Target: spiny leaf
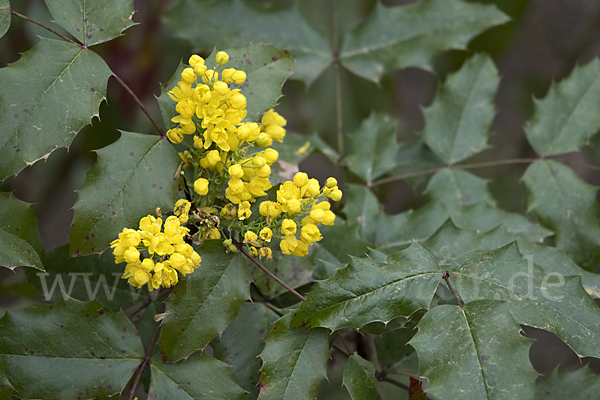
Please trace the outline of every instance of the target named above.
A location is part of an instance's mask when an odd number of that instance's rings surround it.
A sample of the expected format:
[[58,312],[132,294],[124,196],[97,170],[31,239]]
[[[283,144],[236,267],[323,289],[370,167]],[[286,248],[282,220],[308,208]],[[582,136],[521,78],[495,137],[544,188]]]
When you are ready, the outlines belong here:
[[465,63],[457,73],[449,76],[446,82],[439,86],[433,103],[423,111],[425,122],[425,126],[422,135],[424,141],[441,160],[448,164],[454,164],[468,158],[486,148],[492,122],[495,114],[494,99],[500,80],[493,61],[489,57],[483,55],[476,55]]
[[324,238],[319,242],[319,246],[325,249],[341,262],[348,262],[351,256],[362,256],[366,253],[368,244],[361,239],[359,235],[359,226],[355,223],[336,221],[335,226],[325,226],[319,227]]
[[316,288],[309,293],[292,320],[292,326],[324,327],[334,330],[346,327],[353,327],[357,329],[371,322],[378,321],[386,322],[398,316],[409,316],[419,308],[428,307],[441,278],[441,272],[430,254],[416,243],[408,249],[388,257],[387,263],[378,263],[368,258],[352,258],[349,266],[339,271],[330,279],[318,282]]
[[28,272],[29,282],[35,285],[45,301],[57,302],[64,298],[71,297],[88,301],[96,299],[110,310],[116,312],[142,301],[148,296],[147,288],[138,289],[128,284],[126,280],[120,278],[124,271],[125,264],[115,264],[115,259],[111,250],[107,250],[101,255],[96,254],[68,259],[68,244],[48,251],[43,258],[46,273],[39,273]]
[[258,357],[264,348],[264,338],[272,328],[273,323],[279,318],[275,313],[262,304],[247,302],[242,305],[236,317],[227,327],[220,337],[214,339],[210,344],[214,352],[214,357],[232,366],[230,373],[234,381],[256,398],[258,394],[257,384],[260,377],[261,361]]
[[40,256],[43,255],[44,249],[37,227],[37,219],[32,206],[16,198],[10,193],[1,192],[0,197],[0,265],[12,269],[18,266],[30,266],[43,271],[44,269]]
[[430,180],[425,192],[432,198],[441,202],[451,210],[455,207],[471,205],[484,201],[492,202],[492,198],[487,187],[487,181],[472,174],[466,171],[454,170],[445,168],[437,172]]
[[133,325],[122,312],[114,313],[107,310],[98,302],[83,303],[73,299],[69,299],[53,305],[37,305],[18,311],[8,311],[0,322],[0,353],[4,360],[7,377],[22,398],[41,398],[51,400],[75,399],[84,391],[86,398],[98,397],[103,398],[121,392],[134,372],[144,354],[142,344]]
[[123,31],[135,24],[132,20],[134,12],[134,4],[133,0],[105,0],[101,2],[94,0],[44,0],[55,21],[82,43],[87,46],[105,42],[120,36]]
[[541,224],[555,232],[555,239],[556,247],[563,251],[579,265],[589,271],[594,271],[600,260],[600,211],[596,199],[597,188],[582,181],[573,170],[559,163],[548,160],[538,160],[529,166],[523,177],[528,205],[528,211],[537,216]]
[[180,400],[198,399],[225,400],[242,399],[245,391],[237,385],[228,373],[229,367],[224,363],[213,358],[202,352],[196,352],[186,360],[173,364],[163,363],[159,353],[154,356],[150,365],[152,375],[148,398]]
[[402,328],[390,331],[380,336],[375,336],[373,339],[379,363],[381,368],[384,373],[418,376],[419,370],[418,361],[413,347],[407,343],[416,333],[416,326],[424,314],[422,311],[414,314],[414,317],[409,320]]
[[0,70],[0,157],[3,161],[0,165],[0,180],[17,173],[39,159],[45,158],[58,147],[68,147],[79,130],[90,122],[91,118],[98,115],[99,104],[105,99],[107,80],[112,73],[101,57],[91,51],[67,42],[41,38],[39,43],[32,49],[24,53],[18,61]]
[[243,46],[250,42],[270,44],[288,50],[294,54],[296,61],[292,78],[302,80],[308,85],[315,81],[330,64],[332,60],[331,50],[328,42],[311,28],[300,14],[296,5],[287,7],[263,8],[257,5],[252,5],[240,0],[224,0],[212,3],[189,0],[183,0],[164,15],[165,23],[173,28],[178,36],[189,41],[195,48],[209,53],[215,46],[220,49],[232,46]]
[[121,131],[121,138],[114,143],[97,151],[98,157],[97,163],[87,176],[86,182],[78,192],[79,197],[74,207],[75,214],[71,234],[70,255],[83,255],[104,251],[124,228],[136,229],[141,218],[149,214],[154,214],[157,206],[166,212],[172,209],[177,198],[178,184],[173,178],[180,160],[177,153],[169,142],[157,136],[145,135]]
[[344,40],[341,51],[341,59],[344,66],[357,75],[377,83],[385,73],[397,69],[411,66],[430,69],[436,56],[448,48],[464,48],[471,38],[480,32],[492,26],[506,22],[508,18],[494,6],[469,3],[456,0],[424,0],[413,4],[400,7],[387,7],[377,2],[374,10],[365,23],[353,30]]
[[535,99],[536,112],[526,125],[525,132],[529,142],[536,152],[542,156],[555,155],[577,150],[589,140],[600,129],[600,115],[597,111],[600,107],[600,60],[596,58],[585,66],[576,66],[571,75],[560,82],[552,85],[547,96],[540,100]]
[[[410,142],[403,142],[399,144],[399,150],[396,156],[396,166],[387,174],[391,177],[416,173],[423,171],[436,169],[445,166],[439,159],[423,141],[421,138]],[[425,174],[405,178],[405,180],[413,186],[427,182],[429,176]]]
[[579,276],[564,276],[547,273],[533,262],[525,260],[514,243],[498,250],[469,252],[455,261],[450,272],[450,280],[466,304],[476,300],[489,299],[508,301],[512,315],[519,324],[527,325],[553,332],[575,351],[580,356],[600,357],[600,309],[584,290]]
[[503,222],[502,222],[508,233],[510,233],[533,243],[542,243],[544,239],[553,235],[554,233],[537,223],[529,221],[525,216],[519,214],[502,211],[503,218]]
[[[264,266],[272,272],[279,278],[293,288],[296,288],[313,281],[311,272],[315,269],[314,252],[308,255],[303,257],[288,256],[279,254],[275,254],[273,259],[261,262]],[[251,277],[262,295],[272,298],[288,291],[278,283],[261,269],[248,261]]]
[[348,153],[346,159],[349,169],[367,182],[371,182],[381,176],[390,171],[395,165],[396,157],[399,147],[396,138],[398,123],[388,116],[383,114],[372,113],[369,117],[363,121],[359,127],[350,137],[350,141]]
[[329,344],[329,335],[327,330],[320,328],[308,329],[304,328],[292,329],[290,325],[292,313],[288,313],[276,323],[273,329],[265,338],[265,347],[260,356],[263,361],[262,374],[260,381],[260,391],[259,400],[311,400],[316,398],[319,384],[327,377],[327,361],[330,357]]
[[557,368],[549,374],[539,378],[536,384],[535,391],[535,400],[551,400],[578,399],[594,399],[600,392],[600,378],[589,366],[585,366],[574,372],[566,372]]
[[421,244],[432,254],[439,265],[449,265],[461,255],[472,250],[491,250],[499,248],[512,242],[518,238],[508,233],[504,227],[500,226],[486,233],[479,233],[474,231],[457,228],[452,221],[447,221],[435,234]]
[[250,277],[242,255],[226,254],[221,241],[206,241],[197,251],[202,257],[201,267],[177,285],[167,301],[165,313],[169,314],[163,321],[163,331],[159,340],[162,353],[167,361],[174,362],[184,359],[197,350],[204,348],[215,336],[219,335],[236,316],[242,304],[250,298],[249,287]]
[[377,249],[386,251],[411,244],[415,240],[420,241],[426,239],[435,233],[445,222],[449,218],[449,213],[446,207],[438,201],[431,201],[424,206],[416,210],[409,210],[399,214],[390,216],[384,213],[381,214],[377,225],[378,227],[376,239]]
[[463,229],[481,232],[486,232],[491,230],[499,225],[503,222],[503,212],[497,208],[492,206],[486,202],[480,202],[473,205],[456,207],[451,213],[451,217],[452,221],[458,228]]
[[357,221],[359,228],[359,233],[364,240],[371,243],[375,243],[377,233],[379,229],[377,222],[381,213],[379,201],[372,191],[363,185],[349,184],[345,189],[347,201],[344,207],[343,211],[349,221]]
[[14,389],[8,380],[5,370],[4,363],[4,358],[0,356],[0,398],[5,399],[10,399],[12,394],[14,394]]
[[8,30],[10,26],[11,18],[11,13],[9,7],[10,7],[9,0],[0,0],[0,37],[4,36],[4,35]]
[[581,276],[582,284],[588,294],[594,298],[600,298],[600,274],[591,273],[583,269],[576,264],[565,254],[557,248],[547,246],[537,245],[522,239],[518,241],[519,251],[525,256],[531,256],[533,261],[537,265],[543,268],[547,273],[557,273],[566,276],[572,276],[577,275]]
[[429,378],[429,385],[426,391],[441,400],[448,399],[525,399],[533,397],[536,374],[529,362],[529,347],[532,341],[520,335],[520,327],[512,317],[507,303],[487,300],[470,303],[461,308],[456,306],[444,305],[433,308],[422,318],[417,327],[418,332],[409,343],[415,348],[419,357],[421,375]]
[[343,384],[347,389],[353,400],[381,399],[375,380],[375,368],[372,363],[364,359],[357,354],[349,356],[344,369],[343,378]]

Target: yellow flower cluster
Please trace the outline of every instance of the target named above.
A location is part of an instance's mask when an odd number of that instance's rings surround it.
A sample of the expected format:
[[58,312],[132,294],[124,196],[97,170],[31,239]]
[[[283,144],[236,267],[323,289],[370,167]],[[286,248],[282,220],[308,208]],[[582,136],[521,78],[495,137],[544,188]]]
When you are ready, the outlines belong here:
[[164,230],[162,219],[149,215],[141,219],[139,225],[139,230],[125,228],[111,244],[116,263],[126,262],[127,264],[122,278],[127,279],[129,284],[139,288],[147,284],[150,291],[162,287],[170,287],[178,282],[178,271],[184,276],[192,272],[200,266],[201,258],[193,247],[184,241],[184,237],[188,234],[189,229],[181,226],[181,221],[189,218],[188,214],[191,204],[185,200],[176,202],[175,211],[176,216],[169,216],[164,223]]

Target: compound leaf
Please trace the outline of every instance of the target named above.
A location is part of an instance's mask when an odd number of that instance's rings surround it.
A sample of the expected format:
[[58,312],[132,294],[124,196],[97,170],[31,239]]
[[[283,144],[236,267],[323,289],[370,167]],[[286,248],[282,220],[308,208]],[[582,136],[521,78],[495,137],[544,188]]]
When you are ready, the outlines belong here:
[[134,12],[134,0],[104,0],[100,2],[96,0],[45,0],[49,10],[57,23],[87,47],[111,40],[121,35],[124,30],[135,24],[132,19]]
[[264,348],[264,338],[271,329],[274,322],[279,318],[276,314],[261,303],[246,302],[241,307],[236,318],[230,323],[222,334],[211,342],[214,353],[214,357],[233,367],[230,373],[235,382],[247,391],[257,396],[258,392],[257,384],[261,375],[261,361],[258,357]]
[[347,389],[353,400],[372,399],[381,399],[381,395],[380,395],[376,385],[375,374],[375,368],[372,363],[364,359],[357,354],[354,354],[349,357],[346,363],[343,374],[343,384]]
[[107,310],[98,302],[83,303],[73,299],[69,299],[53,305],[37,305],[18,311],[8,311],[0,323],[0,353],[4,360],[7,377],[22,398],[41,398],[51,400],[74,399],[84,391],[89,398],[96,397],[103,398],[121,392],[144,356],[144,349],[133,325],[122,312],[114,313]]
[[[260,262],[275,275],[293,288],[297,288],[309,282],[313,282],[312,273],[316,266],[314,260],[315,252],[311,252],[310,254],[303,257],[288,256],[279,254],[275,254],[273,259]],[[279,284],[262,270],[252,263],[248,262],[251,277],[262,295],[272,298],[288,291],[284,287]]]
[[302,80],[308,85],[315,81],[332,62],[331,50],[327,40],[314,31],[306,22],[295,5],[274,7],[269,9],[240,0],[226,0],[214,2],[202,2],[191,0],[183,0],[164,15],[165,23],[173,28],[178,36],[189,41],[195,48],[209,53],[215,46],[220,49],[232,46],[243,46],[250,42],[270,44],[288,50],[294,54],[296,61],[292,78]]
[[556,155],[576,150],[587,142],[600,129],[600,116],[597,111],[600,107],[600,60],[596,58],[586,66],[576,66],[571,75],[560,82],[552,85],[547,96],[541,100],[535,99],[536,112],[526,125],[525,130],[528,141],[536,152],[542,156]]
[[187,359],[173,364],[163,363],[160,354],[154,356],[150,365],[152,375],[148,398],[183,400],[197,399],[224,400],[242,399],[245,392],[241,387],[237,385],[228,373],[229,367],[224,363],[201,352],[196,352]]
[[441,278],[441,272],[430,254],[416,243],[406,250],[389,256],[386,263],[379,263],[369,258],[352,258],[348,267],[340,270],[330,279],[318,282],[314,290],[309,293],[292,320],[292,326],[323,327],[333,330],[348,327],[358,328],[376,321],[387,322],[398,316],[409,316],[415,311],[429,305]]
[[563,276],[559,274],[549,274],[530,260],[526,260],[519,251],[516,242],[497,250],[485,251],[472,251],[458,258],[450,271],[450,280],[465,303],[484,299],[503,300],[509,303],[511,313],[519,324],[527,325],[553,332],[575,351],[578,355],[596,357],[600,356],[600,334],[597,328],[600,323],[600,310],[581,285],[581,278],[577,276]]
[[528,205],[528,211],[534,214],[539,220],[541,224],[555,232],[555,243],[557,248],[563,251],[579,265],[589,271],[594,271],[600,260],[600,209],[596,200],[597,188],[582,181],[574,171],[560,163],[548,160],[538,160],[529,166],[523,177]]
[[499,77],[494,64],[490,57],[482,54],[475,56],[466,62],[458,72],[449,76],[447,80],[438,87],[437,93],[431,106],[424,110],[425,126],[422,133],[423,140],[441,160],[448,164],[454,164],[470,157],[485,149],[495,113],[494,99],[499,82]]
[[370,189],[363,185],[353,184],[347,184],[345,192],[345,196],[347,200],[345,205],[343,211],[348,221],[356,221],[359,226],[359,234],[364,240],[370,243],[375,243],[377,234],[379,229],[377,222],[382,212],[377,198]]
[[367,20],[347,35],[343,43],[340,56],[344,66],[357,75],[377,83],[384,74],[393,70],[410,66],[422,68],[431,68],[435,57],[444,50],[452,48],[464,48],[471,39],[480,32],[492,26],[504,23],[509,19],[494,6],[470,3],[457,0],[424,0],[407,6],[395,7],[387,7],[377,2],[374,10]]
[[470,303],[461,308],[457,306],[443,305],[433,308],[422,318],[417,327],[418,331],[409,344],[415,348],[419,357],[421,375],[429,378],[429,385],[426,391],[441,400],[448,399],[499,399],[532,398],[534,393],[534,385],[537,375],[529,361],[529,347],[533,341],[520,335],[520,327],[512,317],[507,302],[485,300]]
[[79,130],[90,122],[91,118],[98,115],[99,104],[105,99],[107,80],[112,73],[101,57],[93,52],[67,42],[40,38],[40,42],[32,49],[24,53],[18,61],[0,70],[0,157],[3,161],[0,165],[0,180],[15,174],[40,159],[45,158],[58,147],[68,147]]
[[1,192],[0,195],[0,224],[0,265],[7,268],[12,269],[18,266],[30,266],[43,271],[44,269],[40,256],[43,255],[44,249],[38,230],[36,217],[32,206],[16,198],[10,193]]
[[329,344],[329,334],[327,330],[320,328],[308,329],[304,328],[292,329],[290,325],[292,313],[288,313],[276,323],[273,329],[265,338],[265,347],[260,356],[263,361],[262,374],[260,381],[260,394],[258,398],[262,400],[311,400],[316,398],[320,382],[327,377],[327,361],[330,357]]
[[125,132],[121,132],[121,138],[112,144],[97,151],[98,158],[96,164],[88,174],[86,181],[78,192],[79,196],[74,208],[74,219],[71,234],[70,255],[83,255],[104,251],[124,228],[136,229],[141,218],[149,214],[154,214],[157,206],[167,212],[172,209],[177,197],[178,183],[173,177],[180,161],[176,151],[168,141],[156,136]]
[[221,241],[216,240],[206,242],[197,249],[202,258],[201,267],[176,286],[166,302],[166,308],[165,313],[169,314],[163,321],[163,329],[159,342],[165,361],[174,362],[184,359],[197,350],[204,348],[215,336],[219,335],[236,316],[242,304],[250,298],[249,287],[250,277],[242,255],[226,254]]
[[491,202],[492,198],[488,191],[487,185],[487,181],[474,175],[469,172],[445,168],[437,172],[430,180],[425,192],[432,198],[441,202],[451,210],[455,207],[472,205],[484,201]]
[[398,123],[387,115],[382,114],[372,113],[350,137],[350,146],[346,160],[350,170],[368,183],[390,171],[395,166],[397,153],[399,148],[396,138]]
[[593,399],[600,391],[600,377],[594,373],[592,369],[586,366],[576,371],[570,372],[566,372],[558,368],[554,370],[549,374],[539,378],[536,384],[535,395],[535,400],[562,400],[567,398],[580,399]]
[[9,0],[0,0],[0,37],[4,36],[4,35],[8,30],[10,26],[11,18],[11,13],[9,7],[10,7]]

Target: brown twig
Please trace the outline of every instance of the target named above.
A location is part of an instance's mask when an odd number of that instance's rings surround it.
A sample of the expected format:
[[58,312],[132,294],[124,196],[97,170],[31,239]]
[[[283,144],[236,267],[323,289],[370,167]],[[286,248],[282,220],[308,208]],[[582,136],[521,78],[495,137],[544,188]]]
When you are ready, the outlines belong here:
[[144,370],[146,366],[150,364],[150,360],[152,355],[152,352],[155,346],[158,334],[160,330],[161,325],[161,321],[158,321],[155,325],[154,331],[153,332],[147,349],[141,364],[138,368],[138,372],[139,371],[133,384],[130,393],[129,400],[134,400],[135,391],[138,385]]
[[338,157],[340,161],[344,155],[343,115],[342,102],[343,101],[341,85],[341,71],[339,49],[339,32],[338,23],[337,0],[331,0],[332,20],[332,43],[333,57],[334,79],[335,93],[336,115],[337,142],[338,150]]
[[163,138],[167,137],[164,131],[157,122],[152,115],[151,115],[146,107],[137,96],[125,82],[118,76],[112,71],[113,76],[117,81],[132,97],[146,115]]
[[353,354],[352,353],[347,343],[340,332],[338,331],[335,332],[339,335],[338,336],[342,342],[348,354],[349,355]]
[[61,38],[66,41],[79,46],[84,47],[82,44],[61,34],[55,30],[38,21],[32,19],[13,10],[9,7],[5,8],[8,10],[14,15],[25,20],[35,24],[53,33]]
[[452,287],[449,281],[449,272],[447,271],[443,273],[442,277],[445,281],[448,287],[456,301],[460,308],[463,308],[463,306],[460,301],[456,293]]

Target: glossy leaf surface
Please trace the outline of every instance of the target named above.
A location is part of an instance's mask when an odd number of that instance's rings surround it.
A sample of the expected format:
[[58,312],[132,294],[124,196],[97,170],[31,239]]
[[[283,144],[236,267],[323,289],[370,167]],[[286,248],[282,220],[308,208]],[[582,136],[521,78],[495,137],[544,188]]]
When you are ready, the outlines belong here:
[[381,398],[376,385],[375,372],[375,368],[372,363],[364,359],[357,354],[354,354],[349,357],[344,368],[343,383],[353,400],[372,399],[381,399]]

